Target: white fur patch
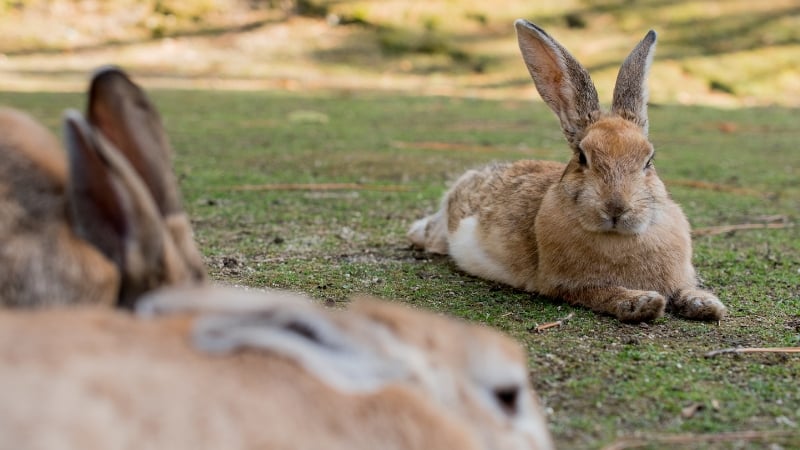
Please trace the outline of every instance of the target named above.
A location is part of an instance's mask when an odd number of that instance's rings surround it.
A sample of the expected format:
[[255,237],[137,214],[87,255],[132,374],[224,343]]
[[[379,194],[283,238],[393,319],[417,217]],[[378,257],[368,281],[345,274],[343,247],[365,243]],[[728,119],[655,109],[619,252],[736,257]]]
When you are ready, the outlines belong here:
[[471,216],[460,220],[457,230],[449,235],[449,250],[450,254],[461,269],[471,274],[487,279],[515,286],[515,281],[506,268],[499,262],[492,259],[483,249],[477,233],[478,221],[476,216]]
[[213,353],[229,353],[242,348],[258,349],[268,353],[278,354],[293,360],[319,380],[343,392],[373,392],[390,383],[407,378],[408,370],[403,363],[376,352],[371,346],[371,342],[362,342],[350,335],[351,331],[318,308],[306,297],[288,292],[278,291],[257,292],[231,288],[206,286],[200,287],[162,289],[146,295],[137,305],[136,312],[139,317],[145,318],[174,313],[193,312],[201,314],[194,322],[193,343],[198,350]]
[[430,216],[415,221],[411,226],[407,234],[408,239],[415,245],[421,248],[425,248],[425,232]]
[[313,303],[309,298],[302,295],[285,291],[273,290],[251,290],[219,285],[195,286],[169,287],[149,292],[141,297],[137,303],[135,311],[138,316],[144,318],[149,318],[178,313],[252,313],[277,308],[290,308],[299,309],[303,308],[310,311],[314,309]]
[[203,316],[196,321],[193,338],[195,347],[213,353],[228,353],[240,348],[251,348],[279,354],[295,361],[318,379],[343,392],[362,393],[375,391],[392,382],[406,378],[407,370],[402,364],[378,354],[362,343],[355,341],[326,315],[307,311],[278,309],[261,314],[244,314]]

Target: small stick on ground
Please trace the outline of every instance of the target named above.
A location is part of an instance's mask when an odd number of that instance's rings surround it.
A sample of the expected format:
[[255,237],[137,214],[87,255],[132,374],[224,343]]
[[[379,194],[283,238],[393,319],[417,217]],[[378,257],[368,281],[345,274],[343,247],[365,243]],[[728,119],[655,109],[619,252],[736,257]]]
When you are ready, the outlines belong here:
[[571,313],[564,317],[556,321],[538,325],[531,330],[534,332],[539,333],[551,328],[559,327],[563,325],[563,324],[574,316],[574,313]]
[[715,226],[695,229],[692,232],[693,237],[718,235],[736,231],[762,229],[782,229],[794,227],[794,223],[747,223],[745,224],[729,225]]
[[711,351],[703,355],[707,358],[711,358],[723,354],[746,353],[800,353],[800,347],[776,347],[772,348],[730,348]]
[[419,149],[430,150],[471,152],[488,153],[497,152],[505,150],[513,150],[494,146],[486,146],[465,144],[461,143],[441,142],[430,141],[420,142],[413,142],[395,141],[390,144],[395,148],[406,149]]
[[667,435],[640,437],[623,438],[604,447],[603,450],[621,450],[634,448],[649,447],[660,444],[683,445],[701,443],[711,443],[741,441],[761,441],[782,438],[787,438],[792,437],[799,433],[795,431],[774,430],[770,431],[747,431],[731,432],[712,434],[693,434]]
[[284,183],[281,184],[240,185],[224,188],[225,189],[235,191],[324,191],[347,190],[377,191],[394,192],[408,191],[412,189],[408,186],[396,185],[373,185],[353,183],[334,183],[308,184]]
[[666,181],[666,184],[672,186],[676,185],[684,187],[721,192],[732,193],[732,194],[764,197],[769,196],[770,192],[762,192],[757,190],[703,181],[695,180],[680,180],[672,179]]

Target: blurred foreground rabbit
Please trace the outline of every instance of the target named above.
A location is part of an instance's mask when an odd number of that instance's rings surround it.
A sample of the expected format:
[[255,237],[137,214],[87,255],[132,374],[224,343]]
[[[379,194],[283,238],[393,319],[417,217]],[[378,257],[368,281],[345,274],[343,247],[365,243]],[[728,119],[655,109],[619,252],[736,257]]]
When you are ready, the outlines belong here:
[[191,225],[182,207],[178,187],[171,169],[171,150],[158,113],[144,93],[119,69],[108,67],[96,72],[91,82],[86,118],[74,109],[64,113],[63,130],[66,153],[47,129],[21,111],[0,108],[0,301],[5,306],[34,306],[60,304],[91,303],[131,307],[138,295],[163,285],[203,282],[206,270],[193,240]]
[[543,100],[557,115],[573,155],[567,164],[545,161],[522,161],[506,164],[496,164],[464,174],[445,195],[439,212],[414,222],[407,234],[414,245],[434,253],[450,254],[460,268],[471,274],[556,298],[614,316],[623,321],[636,322],[657,319],[667,309],[680,316],[701,320],[720,320],[727,309],[712,293],[699,289],[692,261],[690,226],[680,207],[670,198],[654,167],[654,149],[648,138],[647,93],[646,79],[655,49],[656,32],[650,31],[623,63],[617,79],[610,113],[601,111],[597,92],[586,70],[563,47],[538,26],[521,19],[515,23],[522,56]]
[[0,362],[4,392],[0,418],[0,447],[32,450],[55,448],[106,449],[111,448],[213,449],[256,448],[279,449],[552,449],[544,418],[529,385],[525,352],[512,340],[493,330],[391,303],[365,299],[355,300],[347,312],[315,306],[309,300],[286,292],[257,293],[209,287],[167,289],[146,295],[137,305],[137,315],[109,308],[13,309],[0,313]]
[[69,165],[52,135],[29,117],[15,110],[0,110],[0,231],[2,235],[0,289],[0,382],[4,392],[0,418],[0,448],[31,449],[161,448],[166,449],[552,449],[545,419],[530,387],[525,352],[512,340],[490,329],[385,302],[361,299],[347,311],[328,311],[297,295],[279,292],[254,293],[202,285],[205,274],[170,166],[170,150],[157,112],[144,93],[117,68],[98,71],[91,83],[87,119],[72,110],[65,115],[64,132]]

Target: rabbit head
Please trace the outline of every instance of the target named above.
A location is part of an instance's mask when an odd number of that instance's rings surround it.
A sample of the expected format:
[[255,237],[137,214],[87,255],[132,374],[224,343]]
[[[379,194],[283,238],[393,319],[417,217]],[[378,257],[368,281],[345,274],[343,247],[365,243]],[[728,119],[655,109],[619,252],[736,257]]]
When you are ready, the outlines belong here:
[[[394,348],[413,348],[425,358],[425,369],[413,374],[413,378],[423,385],[431,397],[447,408],[460,411],[468,422],[485,424],[485,427],[476,427],[486,448],[546,448],[550,446],[546,422],[536,399],[529,386],[526,357],[522,348],[508,337],[486,327],[466,323],[442,316],[425,313],[396,304],[361,298],[350,307],[350,312],[390,331]],[[391,355],[396,352],[390,345],[381,351]],[[372,342],[381,342],[373,337]],[[495,430],[506,430],[496,434]]]
[[647,92],[646,78],[655,50],[656,34],[652,29],[634,49],[621,66],[614,91],[611,112],[601,111],[596,90],[587,72],[570,53],[538,26],[524,20],[518,20],[515,25],[523,58],[541,96],[558,117],[563,131],[573,153],[559,184],[563,197],[576,205],[575,220],[586,230],[592,232],[607,232],[632,235],[643,233],[663,208],[668,194],[653,165],[654,149],[648,139]]
[[4,251],[0,253],[0,259],[9,270],[0,279],[0,295],[4,304],[30,306],[52,303],[104,303],[130,307],[141,294],[162,285],[202,282],[206,277],[202,259],[193,241],[191,225],[182,207],[177,183],[171,171],[171,151],[157,111],[143,92],[119,68],[107,67],[96,72],[90,83],[87,115],[71,110],[64,114],[63,132],[67,158],[49,131],[25,114],[14,110],[0,110],[0,124],[6,135],[0,139],[0,150],[5,157],[0,170],[6,177],[0,193],[0,209],[10,211],[0,222]]

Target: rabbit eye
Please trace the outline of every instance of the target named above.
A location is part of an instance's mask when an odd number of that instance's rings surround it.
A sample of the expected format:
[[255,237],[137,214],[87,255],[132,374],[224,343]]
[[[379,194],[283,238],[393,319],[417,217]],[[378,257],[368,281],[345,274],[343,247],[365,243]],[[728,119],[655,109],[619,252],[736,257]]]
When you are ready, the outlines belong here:
[[579,149],[579,164],[584,167],[588,164],[586,156],[583,150]]
[[516,386],[507,386],[494,389],[493,393],[496,400],[504,412],[510,415],[513,415],[517,413],[518,405],[519,388]]
[[645,165],[644,170],[645,170],[649,169],[653,167],[654,158],[652,156],[647,162]]

